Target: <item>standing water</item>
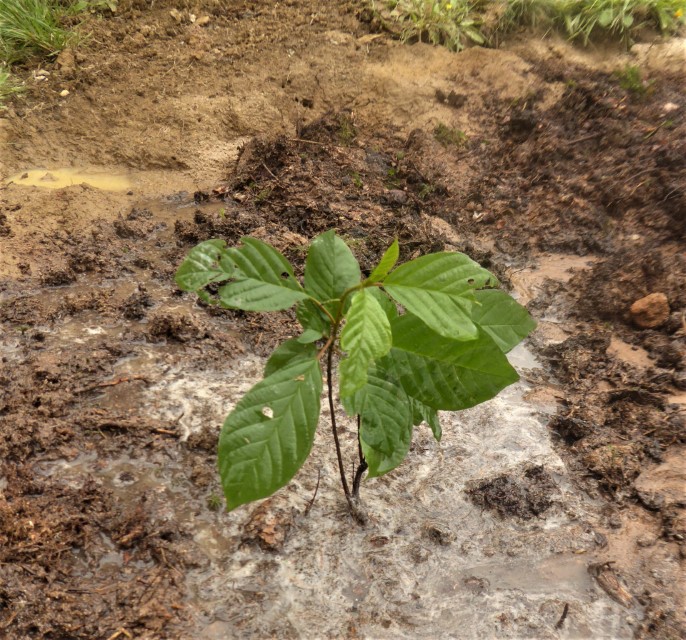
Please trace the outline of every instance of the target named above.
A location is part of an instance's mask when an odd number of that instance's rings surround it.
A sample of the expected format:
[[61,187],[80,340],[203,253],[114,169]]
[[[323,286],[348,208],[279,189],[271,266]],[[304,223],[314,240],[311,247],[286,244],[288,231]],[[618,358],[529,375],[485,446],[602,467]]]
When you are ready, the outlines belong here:
[[[564,466],[551,444],[546,426],[550,406],[535,405],[525,399],[531,386],[522,381],[503,391],[497,398],[464,412],[442,412],[443,441],[436,443],[427,427],[417,427],[412,448],[405,462],[390,475],[363,483],[362,498],[371,520],[364,528],[353,523],[346,511],[335,464],[328,419],[324,411],[312,455],[294,481],[260,506],[248,505],[226,515],[200,508],[188,490],[182,464],[165,468],[140,465],[126,456],[96,466],[91,458],[51,467],[48,473],[70,474],[92,469],[113,492],[130,501],[152,486],[165,495],[169,516],[187,527],[203,560],[185,576],[195,637],[213,639],[247,635],[255,637],[490,638],[631,638],[626,610],[598,588],[587,571],[597,547],[592,522],[597,521],[599,507],[570,483]],[[262,360],[252,357],[228,363],[222,371],[186,371],[168,366],[157,382],[140,393],[152,417],[178,420],[186,437],[212,424],[218,430],[223,417],[261,375]],[[117,375],[152,373],[164,368],[152,347],[140,357],[122,361]],[[265,549],[244,542],[257,513],[267,514],[262,534],[276,531],[279,542]],[[521,373],[540,367],[531,352],[521,345],[510,356]],[[354,424],[344,421],[341,427],[347,461],[355,458]],[[319,480],[319,487],[308,513],[306,509]],[[565,608],[569,612],[562,624],[558,624]]]

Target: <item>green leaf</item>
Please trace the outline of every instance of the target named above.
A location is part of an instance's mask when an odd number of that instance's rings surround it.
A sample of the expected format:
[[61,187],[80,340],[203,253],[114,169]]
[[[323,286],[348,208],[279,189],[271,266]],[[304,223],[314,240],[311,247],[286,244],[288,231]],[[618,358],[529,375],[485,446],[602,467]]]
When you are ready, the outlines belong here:
[[300,338],[294,338],[284,342],[273,351],[267,362],[264,372],[264,377],[268,377],[279,370],[293,363],[304,360],[310,360],[316,357],[318,350],[314,344],[301,342]]
[[477,338],[478,329],[471,319],[473,291],[486,286],[497,284],[496,278],[465,255],[457,252],[442,252],[424,256],[401,265],[385,279],[384,288],[392,297],[409,311],[420,318],[440,335],[457,340],[472,340]]
[[613,9],[606,9],[599,14],[598,19],[598,24],[602,27],[607,27],[612,23],[613,19]]
[[304,292],[300,292],[274,284],[261,282],[253,279],[241,279],[223,286],[219,291],[220,300],[224,307],[249,311],[276,311],[286,309],[307,296]]
[[341,361],[339,367],[341,396],[351,396],[367,382],[367,370],[373,361],[385,355],[390,350],[392,340],[390,323],[384,311],[379,303],[368,289],[363,289],[353,294],[351,306],[346,316],[346,323],[342,332],[340,340],[341,348],[349,354]]
[[221,259],[223,254],[226,243],[222,240],[215,239],[202,242],[191,250],[177,271],[175,278],[178,287],[184,291],[196,291],[213,282],[217,282],[231,278],[235,269],[231,263]]
[[321,332],[314,329],[305,329],[301,335],[297,338],[297,342],[304,344],[308,344],[313,343],[320,339],[322,336]]
[[484,45],[486,41],[484,37],[478,29],[468,26],[464,28],[465,32],[470,39],[478,44]]
[[370,287],[366,289],[376,300],[381,306],[389,321],[393,320],[394,318],[398,317],[398,310],[395,302],[389,298],[389,296],[381,289],[377,287]]
[[297,302],[308,297],[295,278],[291,265],[278,251],[269,245],[253,238],[242,238],[243,246],[238,249],[228,249],[227,254],[237,269],[234,281],[223,286],[218,293],[223,306],[250,311],[274,311],[288,308]]
[[535,329],[536,323],[526,309],[505,292],[497,289],[475,291],[476,303],[473,307],[472,320],[491,336],[502,351],[506,353],[520,342]]
[[395,377],[410,396],[435,409],[442,410],[460,410],[468,408],[494,397],[499,391],[518,380],[518,376],[503,353],[490,336],[482,331],[475,340],[467,342],[451,340],[439,335],[413,315],[407,314],[391,322],[393,337],[393,347],[388,355],[378,362],[379,367]]
[[229,510],[246,503],[267,497],[289,482],[304,462],[311,449],[320,412],[320,397],[322,389],[322,377],[318,360],[311,359],[295,362],[272,374],[256,385],[244,396],[224,422],[219,441],[218,464],[223,488]]
[[359,266],[354,256],[344,241],[331,230],[319,236],[313,240],[307,255],[304,279],[306,291],[322,302],[340,298],[345,290],[359,284],[361,275]]
[[420,401],[415,398],[409,397],[413,416],[413,424],[417,426],[424,422],[428,424],[436,440],[440,442],[442,435],[442,428],[439,420],[437,411],[429,406],[425,405]]
[[346,400],[346,409],[351,415],[360,414],[360,441],[364,457],[368,464],[368,477],[380,476],[390,471],[399,465],[405,457],[410,447],[413,426],[409,400],[403,389],[384,377],[382,373],[373,369],[369,372],[367,383],[355,394]]
[[310,300],[305,300],[297,305],[296,310],[296,316],[305,332],[310,331],[312,335],[318,333],[317,339],[323,336],[328,336],[330,329],[330,322],[326,315]]
[[396,239],[384,253],[378,265],[374,269],[365,282],[375,283],[383,280],[395,265],[399,257],[399,247],[398,240]]

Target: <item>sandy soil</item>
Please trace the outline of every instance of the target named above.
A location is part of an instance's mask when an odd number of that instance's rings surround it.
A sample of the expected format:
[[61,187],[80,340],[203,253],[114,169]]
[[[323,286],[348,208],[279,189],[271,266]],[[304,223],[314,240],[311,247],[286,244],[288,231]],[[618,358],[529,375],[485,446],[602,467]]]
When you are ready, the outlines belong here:
[[[450,637],[468,628],[474,637],[680,637],[684,635],[684,496],[686,137],[682,40],[638,46],[628,55],[608,48],[583,52],[556,41],[515,39],[500,50],[474,48],[457,54],[424,45],[403,46],[373,27],[355,2],[329,7],[314,1],[252,2],[120,0],[118,15],[92,18],[88,43],[42,66],[46,79],[26,68],[29,92],[0,116],[0,629],[7,638],[79,638],[304,637]],[[192,244],[214,236],[235,242],[246,233],[269,240],[299,265],[308,239],[334,226],[368,269],[396,235],[405,258],[445,248],[463,250],[498,274],[540,321],[520,362],[524,385],[475,414],[445,417],[453,429],[440,451],[419,431],[409,460],[397,471],[365,488],[373,521],[360,531],[344,515],[325,433],[296,483],[273,500],[226,515],[217,511],[214,448],[222,416],[260,374],[264,354],[295,329],[295,319],[206,309],[174,289],[173,271]],[[629,307],[651,292],[665,294],[668,306],[654,327],[640,328]],[[637,62],[648,75],[644,96],[622,89],[614,72]],[[306,510],[319,477],[322,484],[312,510]],[[451,141],[436,130],[465,132]]]

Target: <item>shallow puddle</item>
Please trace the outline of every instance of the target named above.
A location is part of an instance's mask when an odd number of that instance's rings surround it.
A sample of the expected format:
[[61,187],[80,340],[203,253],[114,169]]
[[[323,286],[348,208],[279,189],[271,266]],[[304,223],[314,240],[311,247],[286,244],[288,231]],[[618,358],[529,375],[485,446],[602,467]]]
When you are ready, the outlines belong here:
[[128,191],[131,187],[131,181],[125,175],[86,169],[70,168],[60,168],[56,169],[33,169],[12,176],[6,180],[5,184],[13,183],[18,185],[57,189],[80,184],[87,184],[95,188],[107,191]]
[[[547,435],[547,414],[552,408],[527,401],[532,387],[520,381],[489,402],[461,413],[442,413],[444,440],[436,444],[427,428],[418,427],[408,459],[390,475],[363,483],[362,496],[371,521],[365,528],[353,524],[345,511],[332,451],[328,415],[324,410],[312,455],[294,481],[265,504],[292,529],[282,548],[274,554],[244,543],[245,526],[256,506],[248,506],[227,514],[209,510],[190,481],[182,447],[173,463],[154,464],[141,451],[107,460],[92,454],[46,464],[42,473],[58,475],[70,484],[91,473],[125,502],[138,500],[144,490],[159,493],[168,507],[168,515],[190,532],[196,549],[206,560],[201,567],[186,573],[187,607],[194,614],[194,637],[209,639],[251,635],[257,637],[325,637],[358,636],[379,638],[488,637],[632,637],[625,611],[596,587],[587,571],[595,546],[592,524],[600,508],[573,486]],[[222,370],[170,367],[162,349],[146,345],[137,356],[121,360],[115,375],[158,373],[154,383],[116,401],[140,404],[151,418],[179,421],[185,436],[208,426],[218,431],[226,413],[261,375],[263,360],[253,356],[229,362]],[[471,502],[465,489],[504,475],[518,483],[532,466],[542,466],[553,481],[549,509],[530,519],[500,516]],[[513,353],[512,360],[522,372],[540,366],[530,350],[521,345]],[[352,460],[355,450],[354,426],[344,418],[340,431],[347,460]],[[91,401],[100,407],[114,401],[118,392],[115,386]],[[554,630],[566,603],[570,612],[561,631]],[[309,515],[303,515],[319,480],[320,486]]]

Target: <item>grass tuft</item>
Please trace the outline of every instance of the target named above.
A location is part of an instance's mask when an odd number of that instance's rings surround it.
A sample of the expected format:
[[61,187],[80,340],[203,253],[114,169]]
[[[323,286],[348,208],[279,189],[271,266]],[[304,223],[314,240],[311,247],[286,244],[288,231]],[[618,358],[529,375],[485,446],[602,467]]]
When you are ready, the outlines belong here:
[[649,26],[657,29],[664,34],[674,34],[686,21],[686,0],[509,0],[501,22],[501,28],[506,29],[514,25],[527,25],[548,24],[565,33],[570,40],[580,41],[586,46],[592,38],[605,36],[624,41],[628,46],[632,41],[632,34],[642,27]]
[[67,28],[68,24],[73,24],[73,17],[88,12],[108,10],[112,12],[116,11],[117,0],[0,0],[0,109],[4,100],[22,90],[22,86],[13,81],[9,73],[9,67],[14,64],[22,63],[33,57],[51,58],[55,56],[66,47],[75,43],[78,38],[77,34]]
[[25,88],[14,81],[9,72],[4,66],[0,66],[0,111],[4,110],[3,102],[10,97],[19,93]]
[[653,88],[653,82],[644,80],[643,75],[639,67],[630,65],[615,73],[621,87],[633,95],[640,97],[650,93]]
[[403,42],[416,41],[445,46],[454,51],[460,51],[470,42],[478,44],[486,44],[486,39],[480,30],[480,21],[477,9],[484,4],[483,0],[399,0],[389,3],[390,18],[399,24],[401,29],[400,38]]
[[403,42],[426,42],[458,51],[471,43],[482,45],[487,44],[486,32],[490,29],[495,33],[508,31],[518,26],[553,28],[567,35],[569,39],[587,45],[591,39],[606,37],[623,41],[628,45],[632,42],[632,35],[645,26],[654,28],[665,34],[675,34],[686,22],[686,0],[392,0],[384,3],[379,0],[371,0],[372,9],[386,27],[397,34]]
[[461,130],[449,127],[443,123],[438,123],[434,130],[434,136],[436,140],[446,148],[452,146],[457,147],[461,147],[467,144],[468,140],[466,134]]
[[70,13],[69,6],[62,5],[55,0],[1,0],[0,5],[0,55],[5,63],[10,64],[21,62],[34,55],[46,57],[51,57],[56,55],[75,39],[75,34],[62,26],[62,19]]

